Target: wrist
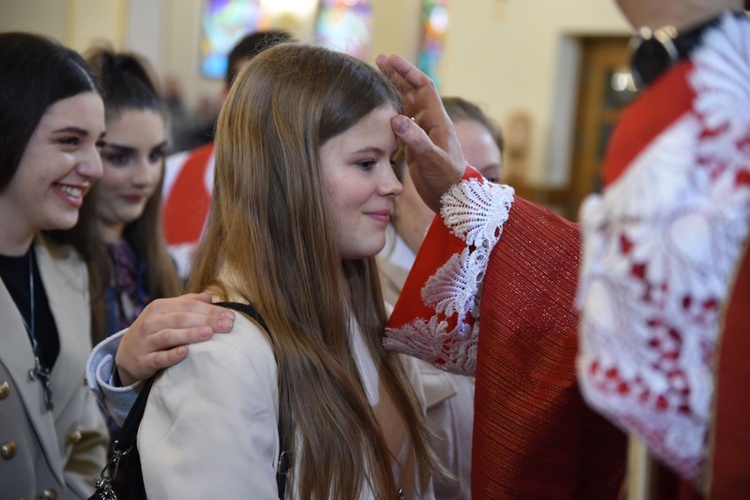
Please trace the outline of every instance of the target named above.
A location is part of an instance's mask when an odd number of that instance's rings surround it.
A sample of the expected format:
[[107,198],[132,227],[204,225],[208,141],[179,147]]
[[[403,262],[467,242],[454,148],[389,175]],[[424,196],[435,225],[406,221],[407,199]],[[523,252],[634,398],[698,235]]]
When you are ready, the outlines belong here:
[[114,371],[113,376],[113,381],[116,387],[127,387],[136,384],[139,380],[139,379],[131,375],[128,371],[117,365]]

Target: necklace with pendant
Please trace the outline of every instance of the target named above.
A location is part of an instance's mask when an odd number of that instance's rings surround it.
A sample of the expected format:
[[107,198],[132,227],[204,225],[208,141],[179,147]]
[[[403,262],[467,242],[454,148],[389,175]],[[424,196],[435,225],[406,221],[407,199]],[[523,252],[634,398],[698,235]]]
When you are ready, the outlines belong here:
[[29,255],[29,279],[30,301],[30,318],[28,322],[22,317],[25,326],[31,343],[34,359],[34,367],[29,370],[28,375],[31,381],[39,381],[41,385],[43,393],[46,409],[51,411],[53,409],[52,392],[51,373],[50,369],[44,366],[41,361],[38,344],[35,335],[35,286],[34,257],[34,249],[32,248]]

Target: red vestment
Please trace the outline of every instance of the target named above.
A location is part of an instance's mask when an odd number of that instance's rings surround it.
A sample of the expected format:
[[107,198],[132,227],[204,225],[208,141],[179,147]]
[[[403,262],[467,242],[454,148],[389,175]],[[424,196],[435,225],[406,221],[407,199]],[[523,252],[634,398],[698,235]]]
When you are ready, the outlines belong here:
[[194,247],[199,243],[208,218],[212,194],[212,183],[214,164],[214,143],[209,143],[185,153],[180,153],[169,157],[166,164],[163,197],[162,222],[165,238],[172,256],[177,263],[180,274],[184,279],[188,275]]
[[620,120],[608,152],[603,196],[591,196],[582,210],[584,250],[576,304],[582,312],[577,336],[574,301],[579,253],[576,229],[535,205],[513,198],[512,188],[485,184],[470,168],[464,180],[444,195],[441,216],[433,223],[390,321],[385,346],[420,357],[451,371],[477,374],[472,482],[474,498],[615,498],[623,468],[623,437],[582,405],[575,379],[575,350],[579,342],[578,378],[589,403],[618,426],[639,435],[659,458],[703,490],[706,486],[707,436],[711,426],[716,346],[723,328],[727,345],[718,368],[718,405],[713,486],[724,492],[748,481],[748,461],[723,468],[725,457],[748,457],[746,397],[735,392],[747,384],[748,371],[741,363],[748,353],[747,265],[741,267],[750,224],[750,22],[726,15],[719,27],[709,30],[691,59],[675,66],[641,94]]
[[[387,346],[422,357],[453,372],[476,373],[474,436],[472,460],[472,497],[476,499],[556,498],[615,498],[621,487],[625,464],[625,436],[584,404],[577,385],[575,369],[578,317],[573,307],[580,254],[578,226],[537,205],[516,197],[501,227],[500,242],[493,247],[488,265],[483,268],[484,257],[478,257],[480,276],[473,275],[471,261],[474,254],[463,239],[452,234],[441,218],[435,219],[390,320]],[[425,300],[424,285],[449,261],[464,262],[447,271],[447,278],[436,282],[471,283],[479,278],[483,285],[475,293],[482,298],[480,304],[466,304],[460,318],[440,306],[440,297]],[[465,178],[485,186],[478,173],[469,168]],[[458,302],[475,300],[471,291],[454,297]],[[472,241],[480,249],[484,244],[480,237]],[[435,319],[419,323],[416,317]],[[476,317],[481,320],[475,333]]]

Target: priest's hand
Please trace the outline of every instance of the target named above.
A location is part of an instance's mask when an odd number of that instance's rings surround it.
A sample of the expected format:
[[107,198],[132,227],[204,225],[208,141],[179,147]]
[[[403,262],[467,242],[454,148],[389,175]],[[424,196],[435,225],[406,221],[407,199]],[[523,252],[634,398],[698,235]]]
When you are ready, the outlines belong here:
[[407,61],[397,55],[386,56],[381,54],[377,57],[376,62],[381,71],[387,76],[400,92],[405,109],[405,115],[399,115],[393,118],[391,123],[394,132],[405,147],[407,163],[416,188],[422,198],[431,209],[438,213],[440,206],[440,198],[451,186],[461,181],[466,168],[466,163],[452,123],[444,108],[439,94],[431,79]]

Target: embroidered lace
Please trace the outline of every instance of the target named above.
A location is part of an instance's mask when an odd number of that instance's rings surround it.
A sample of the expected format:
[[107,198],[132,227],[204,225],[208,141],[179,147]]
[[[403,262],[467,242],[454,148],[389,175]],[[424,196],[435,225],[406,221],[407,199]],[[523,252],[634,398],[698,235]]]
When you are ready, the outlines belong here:
[[409,354],[439,366],[446,371],[468,375],[474,375],[476,367],[476,349],[479,326],[478,314],[481,297],[481,287],[491,251],[499,240],[513,200],[514,191],[510,186],[493,184],[473,177],[454,186],[441,198],[441,215],[445,224],[455,235],[466,243],[466,247],[451,257],[427,282],[421,292],[423,302],[434,313],[429,319],[419,318],[398,329],[390,329],[384,344],[386,348]]
[[700,484],[713,392],[713,360],[722,314],[750,223],[750,24],[727,15],[718,28],[706,33],[703,46],[695,52],[689,82],[696,94],[691,111],[678,120],[636,158],[625,173],[600,196],[591,196],[582,208],[584,259],[577,303],[582,312],[581,345],[578,367],[584,392],[589,402],[621,426],[643,438],[652,450],[682,475]]

